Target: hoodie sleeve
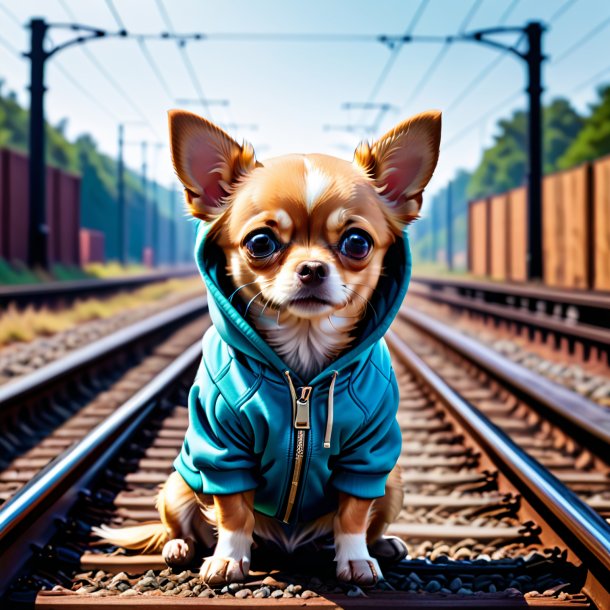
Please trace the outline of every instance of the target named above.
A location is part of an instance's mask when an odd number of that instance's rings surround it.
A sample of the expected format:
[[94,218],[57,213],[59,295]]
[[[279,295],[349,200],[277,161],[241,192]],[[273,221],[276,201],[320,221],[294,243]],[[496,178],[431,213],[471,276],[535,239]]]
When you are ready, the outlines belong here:
[[376,498],[384,495],[386,479],[398,460],[402,444],[402,434],[396,418],[399,396],[396,380],[392,372],[392,377],[378,406],[351,439],[347,446],[342,452],[334,468],[335,474],[331,483],[338,490],[360,498]]
[[176,469],[195,492],[220,495],[243,492],[257,487],[257,481],[254,471],[256,464],[252,451],[253,443],[250,437],[251,431],[245,430],[237,414],[225,401],[215,384],[204,376],[192,386],[189,396],[189,425],[181,452],[174,463]]

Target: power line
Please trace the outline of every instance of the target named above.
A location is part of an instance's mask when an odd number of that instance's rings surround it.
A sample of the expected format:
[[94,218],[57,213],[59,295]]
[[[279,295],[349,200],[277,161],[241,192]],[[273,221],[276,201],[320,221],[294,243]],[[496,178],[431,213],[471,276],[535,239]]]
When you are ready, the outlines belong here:
[[[178,40],[178,48],[185,66],[200,102],[206,110],[208,116],[211,120],[212,116],[208,104],[195,70],[186,50],[184,40]],[[160,14],[168,29],[171,34],[175,34],[170,18],[161,0],[156,0],[156,4]]]
[[[112,76],[87,47],[83,45],[82,50],[89,60],[104,77],[114,89],[142,119],[149,127],[154,134],[158,137],[158,133],[150,121],[138,106],[134,102],[131,98],[116,80]],[[65,0],[59,0],[59,1],[69,18],[77,22],[75,15],[67,4]]]
[[513,0],[507,7],[500,17],[499,16],[498,25],[503,25],[515,9],[518,4],[519,4],[520,0]]
[[[53,66],[83,95],[92,102],[106,114],[114,120],[117,118],[115,114],[105,106],[101,102],[79,83],[63,65],[56,61]],[[0,5],[0,9],[17,25],[21,28],[23,25],[13,12],[7,9],[4,5]],[[20,58],[23,58],[22,53],[12,46],[7,40],[0,36],[0,42]]]
[[[417,97],[421,92],[421,91],[437,70],[442,60],[449,50],[451,42],[446,39],[439,51],[431,63],[428,69],[414,88],[411,96],[404,105],[403,107],[410,105]],[[474,1],[459,27],[458,34],[459,35],[463,34],[465,29],[468,25],[478,10],[483,0],[474,0]]]
[[[381,88],[385,82],[404,45],[402,42],[393,46],[391,53],[386,62],[377,80],[374,85],[367,101],[370,103],[374,101]],[[409,24],[404,33],[404,38],[411,35],[429,3],[429,0],[422,0],[415,12]]]
[[14,54],[19,58],[22,59],[22,54],[7,40],[1,35],[0,36],[0,44],[1,44],[9,51]]
[[472,129],[488,119],[491,115],[514,101],[523,94],[520,88],[519,90],[513,93],[488,110],[485,114],[479,115],[477,119],[463,128],[441,146],[441,151],[445,150],[457,142],[470,133]]
[[551,24],[553,23],[562,15],[574,5],[577,0],[566,0],[562,6],[560,6],[558,10],[549,18],[548,23]]
[[[140,49],[151,70],[161,85],[167,96],[173,100],[173,96],[168,84],[148,48],[145,40],[138,38],[137,41]],[[127,31],[125,24],[121,17],[112,0],[106,0],[106,5],[120,29],[125,32]]]
[[552,66],[556,66],[584,44],[590,40],[610,25],[610,16],[603,21],[599,23],[576,42],[567,49],[551,62]]
[[112,0],[106,0],[106,4],[108,8],[120,29],[126,31],[125,25],[121,17]]
[[161,85],[165,93],[172,101],[174,97],[165,78],[159,68],[157,64],[154,60],[144,40],[138,40],[138,43],[141,50],[153,73]]
[[610,65],[608,65],[591,77],[588,78],[584,81],[580,83],[571,90],[570,93],[574,93],[581,90],[582,88],[590,85],[598,81],[601,77],[610,72]]

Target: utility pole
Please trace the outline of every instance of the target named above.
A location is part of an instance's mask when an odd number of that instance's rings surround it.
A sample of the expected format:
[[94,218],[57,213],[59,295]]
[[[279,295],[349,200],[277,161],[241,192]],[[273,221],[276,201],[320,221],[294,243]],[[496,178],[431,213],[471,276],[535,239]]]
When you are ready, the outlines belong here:
[[29,198],[28,263],[30,267],[36,267],[48,268],[48,232],[46,202],[46,148],[44,118],[44,94],[46,90],[44,82],[44,74],[45,62],[48,56],[44,49],[44,41],[47,29],[47,23],[41,19],[32,19],[29,26],[31,33],[31,40],[30,51],[26,56],[30,58],[30,121],[29,144]]
[[150,230],[150,217],[147,199],[147,179],[146,175],[147,171],[147,142],[142,140],[141,145],[142,158],[141,173],[141,184],[143,196],[144,227],[143,246],[144,250],[150,242],[149,240],[150,236],[149,232]]
[[453,222],[452,189],[452,184],[450,181],[447,187],[446,212],[446,255],[447,269],[451,272],[453,269],[453,251],[452,228]]
[[431,246],[432,262],[436,263],[437,257],[438,227],[437,222],[436,205],[437,199],[433,199],[430,212],[431,230]]
[[171,194],[171,229],[170,233],[171,245],[171,263],[175,266],[178,261],[177,251],[178,237],[178,223],[176,218],[177,204],[176,206],[178,192],[174,189],[172,189]]
[[118,209],[119,229],[118,233],[119,237],[119,255],[122,265],[126,266],[128,262],[128,251],[127,228],[128,223],[126,202],[125,197],[124,164],[123,150],[124,148],[124,126],[121,122],[118,127],[118,150],[117,173],[117,193]]
[[152,250],[153,256],[152,263],[154,267],[157,267],[159,263],[159,224],[160,220],[158,194],[158,185],[157,180],[153,180],[152,185],[152,213],[151,217],[152,233]]
[[539,22],[529,22],[525,29],[528,41],[528,48],[524,58],[527,62],[528,76],[527,92],[529,105],[528,128],[528,155],[529,159],[528,194],[527,266],[528,272],[527,277],[531,280],[543,280],[542,238],[543,234],[542,219],[542,188],[543,166],[543,137],[541,96],[542,92],[541,69],[543,59],[542,50],[542,36],[544,29]]

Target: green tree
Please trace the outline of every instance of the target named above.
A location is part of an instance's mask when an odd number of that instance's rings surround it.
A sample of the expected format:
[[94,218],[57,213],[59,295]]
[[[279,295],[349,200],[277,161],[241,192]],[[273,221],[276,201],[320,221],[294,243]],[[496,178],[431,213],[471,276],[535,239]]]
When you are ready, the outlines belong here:
[[[473,199],[505,191],[521,185],[525,177],[527,165],[527,113],[517,110],[510,118],[500,120],[498,124],[500,132],[496,137],[493,145],[484,152],[482,161],[474,172],[467,190],[468,199]],[[558,161],[570,146],[583,127],[583,120],[567,100],[559,98],[543,109],[544,173],[550,173],[559,169]]]
[[591,161],[599,157],[610,153],[610,85],[606,85],[598,89],[599,101],[590,107],[591,115],[585,120],[583,128],[558,162],[559,169],[566,169],[587,161]]
[[[118,227],[119,213],[117,201],[117,165],[116,160],[98,150],[97,144],[89,134],[80,135],[73,143],[66,138],[67,120],[63,119],[55,126],[46,123],[46,160],[49,165],[81,175],[81,226],[104,231],[106,238],[106,257],[117,258],[119,254]],[[28,146],[29,112],[18,104],[16,93],[3,91],[4,81],[0,80],[0,148],[8,148],[27,154]],[[148,196],[145,201],[141,178],[128,168],[125,173],[125,187],[130,229],[130,258],[140,261],[144,240],[144,215],[152,209],[154,204],[151,200],[152,185],[149,185]],[[180,235],[178,243],[187,247],[182,260],[190,260],[189,244],[192,240],[192,229],[182,216],[174,218],[172,214],[174,195],[160,185],[157,190],[160,215],[160,226],[172,231],[176,222]],[[161,232],[160,249],[165,252],[166,259],[169,254],[165,235]]]

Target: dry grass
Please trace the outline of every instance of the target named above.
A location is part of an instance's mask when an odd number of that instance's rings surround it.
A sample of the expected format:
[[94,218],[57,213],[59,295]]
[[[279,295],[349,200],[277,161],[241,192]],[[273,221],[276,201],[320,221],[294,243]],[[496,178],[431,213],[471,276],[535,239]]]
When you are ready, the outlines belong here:
[[132,264],[124,266],[114,260],[106,263],[91,263],[85,266],[86,273],[93,277],[102,278],[114,278],[137,274],[137,275],[150,273],[150,268],[139,264]]
[[203,293],[202,281],[198,278],[175,279],[148,285],[129,293],[122,293],[107,299],[88,299],[76,302],[70,307],[57,311],[44,308],[37,310],[31,306],[21,311],[11,304],[0,316],[0,346],[18,342],[28,342],[38,337],[47,336],[72,328],[82,323],[100,319],[104,319],[123,312],[157,302],[171,296],[184,296],[190,293],[194,296]]

